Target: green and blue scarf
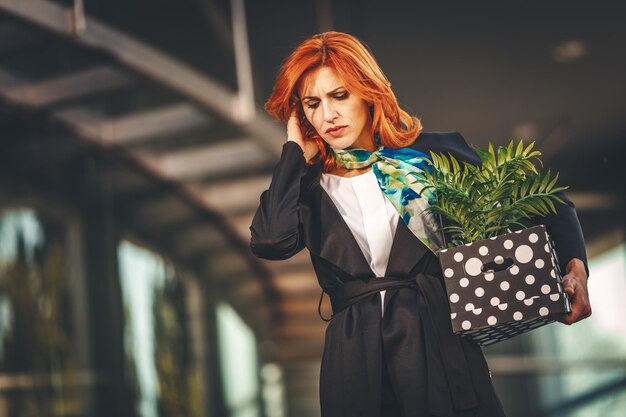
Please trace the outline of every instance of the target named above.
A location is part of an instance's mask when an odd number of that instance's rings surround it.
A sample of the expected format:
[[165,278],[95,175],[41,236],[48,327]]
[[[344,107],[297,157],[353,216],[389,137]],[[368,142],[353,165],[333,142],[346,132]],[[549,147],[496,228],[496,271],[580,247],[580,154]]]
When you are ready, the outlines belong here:
[[431,159],[428,155],[410,148],[402,148],[396,149],[382,146],[373,152],[362,149],[339,149],[331,148],[336,158],[336,165],[348,169],[360,169],[371,165],[380,187],[384,194],[394,206],[410,231],[434,253],[443,247],[443,237],[435,216],[427,210],[435,200],[434,192],[430,189],[426,189],[411,173],[430,169],[428,163]]

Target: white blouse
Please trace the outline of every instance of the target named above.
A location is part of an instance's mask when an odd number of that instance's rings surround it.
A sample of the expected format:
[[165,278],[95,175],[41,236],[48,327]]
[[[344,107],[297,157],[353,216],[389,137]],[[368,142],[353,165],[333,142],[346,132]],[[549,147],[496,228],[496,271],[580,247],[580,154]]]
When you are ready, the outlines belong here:
[[[345,222],[348,226],[375,275],[381,278],[385,274],[392,244],[399,216],[394,206],[385,196],[379,186],[374,172],[371,170],[363,174],[352,177],[344,177],[325,173],[321,175],[320,184],[331,198]],[[385,293],[384,289],[381,293],[381,315],[384,311],[384,297]]]

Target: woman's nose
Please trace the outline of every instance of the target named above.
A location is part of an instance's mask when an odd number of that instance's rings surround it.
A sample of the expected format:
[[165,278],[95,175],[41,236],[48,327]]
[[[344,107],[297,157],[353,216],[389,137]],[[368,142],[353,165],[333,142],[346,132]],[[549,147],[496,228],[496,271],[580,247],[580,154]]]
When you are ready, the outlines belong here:
[[332,122],[337,116],[337,113],[335,108],[331,102],[322,102],[323,114],[324,120],[328,122]]

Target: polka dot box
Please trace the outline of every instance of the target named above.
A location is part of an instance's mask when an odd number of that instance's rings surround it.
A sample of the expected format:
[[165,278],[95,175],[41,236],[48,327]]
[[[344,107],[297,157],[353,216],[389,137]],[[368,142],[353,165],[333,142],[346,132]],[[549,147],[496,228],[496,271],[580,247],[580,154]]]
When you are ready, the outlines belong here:
[[452,248],[440,250],[439,255],[451,311],[452,326],[455,332],[472,339],[483,346],[504,340],[554,321],[553,314],[569,312],[571,308],[569,297],[563,292],[559,267],[553,247],[545,228],[541,225]]

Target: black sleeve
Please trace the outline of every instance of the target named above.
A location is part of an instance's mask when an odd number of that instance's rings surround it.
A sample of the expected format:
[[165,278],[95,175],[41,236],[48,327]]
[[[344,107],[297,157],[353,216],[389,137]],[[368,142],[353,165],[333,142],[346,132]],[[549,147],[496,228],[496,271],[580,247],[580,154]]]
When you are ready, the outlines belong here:
[[294,255],[304,248],[304,242],[299,210],[300,182],[307,170],[307,166],[302,149],[298,144],[292,141],[288,141],[283,145],[281,157],[274,169],[269,189],[263,192],[260,198],[260,204],[256,212],[250,227],[251,233],[250,248],[257,257],[274,260],[286,259]]
[[581,226],[576,211],[574,204],[561,192],[556,194],[563,200],[565,204],[555,202],[556,214],[551,213],[543,217],[535,217],[531,219],[531,223],[536,224],[545,224],[548,233],[553,240],[561,271],[565,274],[567,263],[572,259],[577,258],[583,261],[588,278],[589,272],[584,239]]
[[[555,202],[556,214],[552,213],[546,216],[532,218],[530,222],[536,225],[541,224],[545,225],[548,232],[554,243],[561,269],[565,274],[565,267],[570,260],[576,258],[580,259],[584,263],[587,276],[589,275],[588,264],[584,239],[581,226],[573,203],[562,193],[557,194],[566,204]],[[447,135],[447,140],[450,148],[445,150],[455,156],[457,159],[476,164],[480,163],[478,156],[468,144],[460,133],[455,132]]]

